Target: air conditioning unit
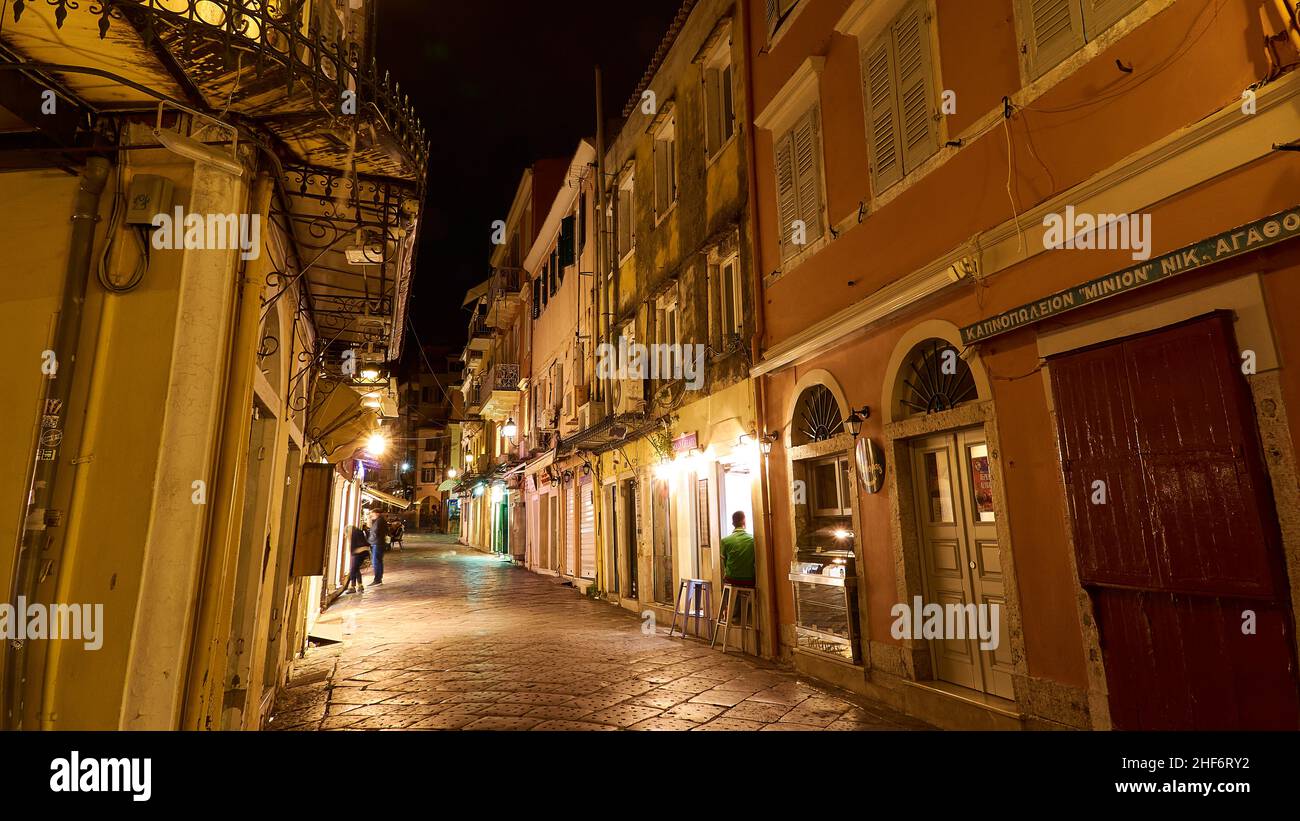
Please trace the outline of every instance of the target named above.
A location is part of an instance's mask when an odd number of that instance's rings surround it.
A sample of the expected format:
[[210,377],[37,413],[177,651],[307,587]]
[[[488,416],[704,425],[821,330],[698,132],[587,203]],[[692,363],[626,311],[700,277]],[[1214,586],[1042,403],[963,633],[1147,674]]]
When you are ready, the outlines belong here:
[[646,381],[641,379],[615,379],[612,384],[613,401],[615,414],[639,413],[644,412],[646,405],[645,397]]
[[558,414],[556,408],[542,408],[539,413],[538,429],[541,431],[556,431],[558,428]]
[[604,413],[604,404],[600,402],[587,402],[579,407],[578,414],[578,425],[579,429],[586,429],[600,421]]

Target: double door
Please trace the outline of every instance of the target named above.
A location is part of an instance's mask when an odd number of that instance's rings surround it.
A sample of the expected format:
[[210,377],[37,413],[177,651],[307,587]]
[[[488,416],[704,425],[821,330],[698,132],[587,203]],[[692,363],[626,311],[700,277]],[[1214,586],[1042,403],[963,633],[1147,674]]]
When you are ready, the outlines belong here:
[[[1008,635],[1004,576],[996,527],[990,452],[981,427],[928,437],[912,442],[913,477],[923,569],[924,604],[942,607],[943,636],[929,641],[937,679],[1005,698],[1014,698],[1011,675],[1012,665]],[[997,607],[997,634],[987,641],[995,647],[980,649],[983,642],[973,626],[994,626],[991,609]],[[919,615],[911,614],[915,625]],[[916,602],[905,602],[911,609]]]
[[1230,314],[1218,312],[1174,326],[1055,357],[1050,366],[1062,464],[1080,582],[1092,601],[1105,666],[1112,724],[1119,729],[1297,729],[1300,723],[1290,592],[1284,567],[1281,539],[1249,386],[1245,381]]

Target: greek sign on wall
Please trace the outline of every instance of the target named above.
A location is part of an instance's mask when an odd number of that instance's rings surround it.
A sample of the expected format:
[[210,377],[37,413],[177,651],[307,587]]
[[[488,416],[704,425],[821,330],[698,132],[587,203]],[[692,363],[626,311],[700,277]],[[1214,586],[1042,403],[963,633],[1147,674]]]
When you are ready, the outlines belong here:
[[1192,244],[1142,263],[1053,294],[960,329],[963,344],[972,344],[1143,286],[1272,245],[1300,234],[1300,205]]

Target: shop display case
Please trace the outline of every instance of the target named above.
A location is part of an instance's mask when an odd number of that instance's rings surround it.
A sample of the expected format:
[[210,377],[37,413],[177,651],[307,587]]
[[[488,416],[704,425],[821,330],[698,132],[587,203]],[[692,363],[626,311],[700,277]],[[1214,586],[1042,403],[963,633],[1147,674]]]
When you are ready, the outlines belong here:
[[796,609],[796,646],[800,649],[834,657],[855,664],[861,663],[858,633],[857,579],[854,553],[850,550],[818,549],[800,549],[791,565],[789,578],[793,584]]

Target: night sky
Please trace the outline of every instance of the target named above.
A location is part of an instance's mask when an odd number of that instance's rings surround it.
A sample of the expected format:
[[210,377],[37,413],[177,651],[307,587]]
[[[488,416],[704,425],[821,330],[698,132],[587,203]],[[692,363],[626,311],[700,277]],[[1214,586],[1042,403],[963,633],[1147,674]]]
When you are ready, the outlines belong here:
[[505,218],[522,171],[537,158],[570,157],[581,137],[595,134],[594,65],[602,67],[606,118],[618,117],[681,4],[681,0],[564,0],[560,2],[387,0],[378,4],[377,52],[381,70],[387,69],[416,106],[432,142],[428,193],[410,308],[423,343],[463,345],[466,317],[459,307],[465,291],[488,276],[491,222]]

